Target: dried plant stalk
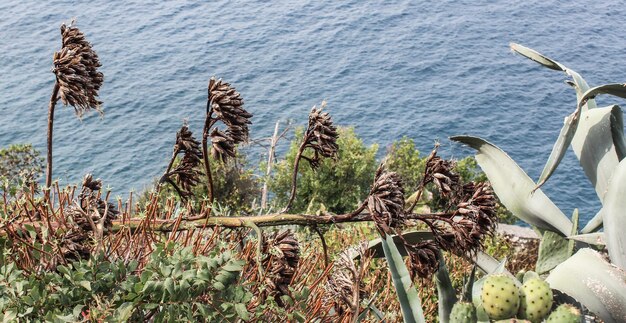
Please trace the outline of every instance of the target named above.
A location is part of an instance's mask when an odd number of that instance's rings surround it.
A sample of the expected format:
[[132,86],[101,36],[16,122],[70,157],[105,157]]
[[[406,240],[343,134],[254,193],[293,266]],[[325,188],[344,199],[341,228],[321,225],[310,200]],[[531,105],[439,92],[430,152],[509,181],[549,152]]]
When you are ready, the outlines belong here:
[[[338,133],[329,114],[321,111],[327,106],[325,100],[318,109],[315,105],[310,112],[308,125],[303,137],[303,140],[295,157],[290,196],[286,206],[282,212],[287,212],[291,207],[295,199],[297,188],[297,176],[299,167],[299,163],[301,159],[307,160],[312,168],[316,168],[320,166],[321,157],[332,158],[337,158],[338,150],[337,140],[338,138]],[[314,152],[314,155],[311,159],[302,155],[307,148],[311,148]]]
[[[211,152],[215,158],[225,163],[228,157],[235,157],[235,146],[240,143],[247,141],[249,137],[249,127],[251,114],[242,107],[244,103],[238,91],[228,83],[216,79],[212,77],[209,82],[208,87],[208,93],[205,122],[203,132],[202,150],[207,178],[207,185],[209,204],[212,204],[214,199],[213,182],[208,155],[208,138],[211,137]],[[222,132],[216,129],[210,131],[217,121],[224,123],[228,128],[226,132]]]
[[73,22],[69,25],[61,24],[62,47],[60,51],[54,53],[53,59],[54,63],[53,71],[56,77],[55,83],[49,103],[48,113],[46,187],[50,188],[52,180],[52,150],[54,110],[59,97],[64,104],[73,106],[78,117],[82,117],[85,112],[94,109],[102,113],[100,109],[102,102],[98,100],[98,92],[103,82],[103,74],[97,69],[101,66],[98,56],[80,30],[74,26]]

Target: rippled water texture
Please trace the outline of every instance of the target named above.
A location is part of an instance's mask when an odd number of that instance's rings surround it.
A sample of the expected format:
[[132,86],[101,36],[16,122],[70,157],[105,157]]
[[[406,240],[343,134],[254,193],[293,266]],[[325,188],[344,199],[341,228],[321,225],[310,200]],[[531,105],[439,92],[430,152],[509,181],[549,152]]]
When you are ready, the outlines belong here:
[[[125,195],[131,189],[141,190],[165,169],[176,131],[187,117],[194,132],[200,134],[208,78],[215,74],[233,83],[241,92],[253,116],[252,137],[270,136],[274,121],[290,119],[303,124],[310,107],[325,98],[337,123],[354,126],[367,143],[379,142],[383,147],[404,135],[415,139],[422,151],[428,151],[435,139],[441,140],[444,154],[460,158],[471,153],[469,149],[448,142],[448,135],[467,134],[482,136],[506,150],[534,179],[538,177],[566,115],[575,109],[574,92],[563,83],[566,76],[543,68],[509,51],[508,44],[512,40],[539,50],[580,72],[592,85],[626,81],[625,64],[626,7],[619,1],[590,2],[545,0],[487,2],[475,1],[287,1],[283,2],[205,1],[152,2],[98,1],[70,5],[59,1],[29,1],[5,0],[0,2],[0,146],[29,141],[44,152],[47,103],[53,84],[52,53],[60,47],[59,25],[74,16],[101,58],[105,80],[101,93],[106,115],[103,119],[92,113],[79,122],[73,115],[72,107],[57,108],[55,124],[55,177],[66,183],[76,182],[89,170],[113,187],[115,194]],[[600,204],[571,150],[545,189],[567,215],[577,206],[585,219],[593,215]],[[257,149],[250,162],[257,163],[261,154]],[[605,97],[599,104],[614,103]]]

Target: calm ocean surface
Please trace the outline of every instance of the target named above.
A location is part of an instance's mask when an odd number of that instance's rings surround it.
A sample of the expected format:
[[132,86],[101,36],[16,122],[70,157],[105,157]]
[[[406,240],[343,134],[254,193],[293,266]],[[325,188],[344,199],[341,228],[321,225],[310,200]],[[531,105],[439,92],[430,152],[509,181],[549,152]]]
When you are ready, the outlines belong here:
[[[176,131],[186,117],[196,135],[200,136],[208,78],[214,74],[234,84],[243,95],[248,109],[253,115],[252,138],[270,137],[275,121],[291,119],[304,125],[310,108],[325,98],[337,124],[352,125],[367,144],[380,143],[382,153],[392,141],[408,135],[426,153],[439,138],[444,156],[461,157],[471,154],[471,150],[446,140],[450,135],[469,134],[484,137],[509,153],[532,178],[538,178],[566,115],[575,109],[575,93],[564,83],[565,75],[544,68],[510,52],[508,42],[514,41],[539,50],[581,73],[591,85],[626,81],[626,4],[622,1],[599,2],[542,0],[514,1],[262,1],[101,1],[83,2],[0,0],[0,148],[13,143],[31,142],[45,154],[47,103],[53,86],[52,53],[60,48],[59,25],[74,16],[100,56],[106,81],[99,95],[104,102],[105,118],[91,113],[79,122],[71,107],[58,107],[55,120],[54,175],[63,184],[78,182],[86,172],[92,172],[113,188],[114,193],[125,197],[130,190],[141,190],[163,172],[170,155]],[[544,190],[568,215],[577,206],[583,218],[590,218],[600,206],[571,149]],[[262,159],[260,149],[252,147],[251,164]],[[614,103],[611,98],[600,98],[599,105]]]

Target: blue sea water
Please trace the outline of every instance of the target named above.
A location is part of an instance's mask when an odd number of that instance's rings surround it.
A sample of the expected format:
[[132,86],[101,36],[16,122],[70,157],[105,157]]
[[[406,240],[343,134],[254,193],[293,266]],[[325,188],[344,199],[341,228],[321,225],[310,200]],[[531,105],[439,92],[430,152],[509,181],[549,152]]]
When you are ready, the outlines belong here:
[[[393,141],[405,136],[415,139],[421,151],[428,152],[436,139],[441,141],[444,156],[462,157],[472,153],[470,149],[447,141],[450,135],[469,134],[483,137],[503,148],[534,179],[538,178],[565,116],[575,110],[575,93],[563,82],[567,76],[544,68],[510,52],[508,45],[511,40],[532,47],[580,72],[591,85],[626,81],[625,2],[613,0],[600,2],[541,0],[515,1],[328,1],[95,1],[83,2],[0,0],[0,148],[13,143],[31,142],[45,154],[47,103],[53,86],[52,53],[60,48],[59,24],[74,17],[100,56],[105,83],[99,95],[104,102],[105,118],[93,113],[78,121],[71,107],[58,107],[55,120],[54,153],[54,176],[64,184],[78,182],[84,173],[91,172],[113,188],[114,194],[125,196],[131,189],[142,190],[163,172],[171,152],[175,133],[185,117],[199,137],[206,97],[206,85],[210,76],[220,76],[237,87],[253,115],[252,138],[270,137],[276,119],[305,125],[310,107],[325,99],[337,124],[352,125],[367,144],[380,143],[382,152]],[[544,190],[567,215],[577,206],[583,218],[590,218],[600,206],[571,149]],[[260,149],[251,147],[253,164],[263,157]],[[600,98],[600,104],[614,103],[612,98]]]

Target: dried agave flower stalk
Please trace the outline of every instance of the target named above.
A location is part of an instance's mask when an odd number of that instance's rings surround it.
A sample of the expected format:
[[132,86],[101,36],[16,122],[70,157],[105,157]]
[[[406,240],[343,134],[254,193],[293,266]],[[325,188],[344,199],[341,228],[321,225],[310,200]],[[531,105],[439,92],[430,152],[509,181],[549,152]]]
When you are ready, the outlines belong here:
[[[167,169],[159,181],[159,185],[166,182],[172,185],[179,195],[184,200],[193,195],[192,189],[199,183],[201,173],[198,169],[202,156],[200,149],[200,143],[193,137],[193,133],[189,129],[185,123],[176,134],[176,142],[172,156]],[[177,166],[172,169],[174,163],[179,153],[183,153],[183,157]]]
[[69,25],[61,24],[62,47],[60,51],[54,53],[53,59],[54,65],[53,71],[57,77],[49,103],[48,126],[48,141],[46,187],[50,188],[52,176],[52,145],[54,110],[59,97],[64,104],[73,106],[77,115],[81,117],[87,111],[94,109],[102,113],[100,109],[102,102],[98,100],[98,92],[103,82],[103,74],[97,69],[101,66],[98,56],[89,42],[85,39],[84,35],[77,27],[73,26],[74,21]]
[[394,172],[390,172],[385,169],[384,162],[378,168],[368,197],[366,203],[368,209],[381,235],[389,234],[393,233],[391,229],[399,226],[404,223],[406,219],[404,209],[404,191],[400,176]]
[[[282,212],[287,212],[290,208],[295,198],[297,186],[297,176],[300,160],[303,159],[307,160],[313,169],[319,167],[322,157],[329,158],[337,158],[338,152],[338,146],[337,142],[338,136],[337,128],[333,124],[333,122],[328,112],[321,112],[326,106],[325,100],[318,109],[315,105],[310,112],[308,125],[294,162],[294,168],[292,176],[291,194],[287,204]],[[314,156],[310,158],[302,155],[307,148],[311,148],[314,152]]]
[[280,297],[284,295],[289,295],[289,286],[297,268],[300,257],[300,246],[294,234],[290,230],[286,230],[279,233],[275,233],[269,236],[264,237],[264,242],[262,253],[266,256],[262,259],[261,264],[265,270],[265,283],[267,287],[259,296],[263,302],[268,296],[272,296],[280,306],[284,305]]
[[[235,146],[240,143],[248,141],[249,135],[249,127],[251,114],[243,108],[244,101],[234,87],[220,79],[218,80],[212,77],[209,82],[205,124],[204,124],[202,148],[207,179],[207,186],[209,202],[212,203],[214,194],[213,191],[213,184],[208,156],[208,138],[211,137],[211,152],[213,157],[225,163],[229,157],[235,157]],[[220,121],[227,126],[227,131],[223,132],[217,129],[211,130],[217,121]]]
[[[354,317],[359,314],[361,300],[367,297],[365,289],[364,277],[369,267],[369,263],[371,259],[367,246],[367,242],[362,242],[354,249],[350,248],[340,253],[335,261],[332,271],[325,286],[326,294],[324,298],[324,303],[329,307],[333,307],[338,317]],[[355,262],[354,255],[358,255],[359,260],[358,265]]]

